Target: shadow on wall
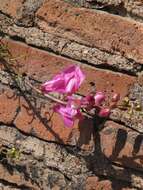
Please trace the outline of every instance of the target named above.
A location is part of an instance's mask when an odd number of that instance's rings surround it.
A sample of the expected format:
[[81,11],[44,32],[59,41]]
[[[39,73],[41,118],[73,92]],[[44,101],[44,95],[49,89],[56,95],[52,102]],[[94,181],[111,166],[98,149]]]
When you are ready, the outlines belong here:
[[[133,157],[123,156],[122,158],[118,158],[119,153],[121,152],[125,145],[127,140],[127,135],[128,137],[127,131],[123,129],[119,129],[117,132],[116,142],[115,143],[114,148],[110,157],[108,157],[104,153],[102,149],[102,144],[100,134],[104,127],[105,120],[95,117],[94,122],[94,126],[92,125],[93,121],[87,118],[81,122],[79,122],[79,132],[80,134],[78,139],[77,144],[80,148],[84,144],[89,144],[92,137],[94,140],[94,148],[93,152],[87,155],[82,155],[82,159],[83,158],[86,162],[88,169],[97,175],[103,176],[105,175],[110,176],[114,179],[117,175],[120,179],[122,174],[128,177],[128,181],[132,181],[132,177],[130,171],[127,175],[127,170],[119,167],[114,167],[114,161],[118,161],[121,165],[125,166],[128,161],[130,164],[136,166],[136,169],[140,169],[143,163],[139,164],[134,160],[138,159],[143,160],[143,156],[137,156],[143,141],[143,135],[140,134],[136,137],[132,152]],[[43,106],[45,109],[43,102],[39,102],[37,103],[37,99],[42,97],[35,97],[32,91],[22,84],[22,88],[21,89],[17,81],[11,72],[9,72],[14,83],[13,83],[12,87],[16,89],[13,95],[6,98],[13,99],[19,99],[19,111],[21,108],[21,98],[25,98],[24,99],[29,107],[25,107],[28,116],[29,115],[33,117],[29,123],[30,126],[37,117],[43,125],[55,138],[59,143],[64,144],[63,140],[60,138],[59,134],[56,133],[52,127],[52,122],[51,120],[52,116],[47,110],[46,117],[42,112]],[[112,179],[112,188],[116,190],[122,189],[123,187],[127,187],[131,184],[122,184],[117,187],[116,183]],[[76,155],[81,157],[81,154],[79,154],[80,149],[73,151],[69,148],[65,146],[66,150],[72,154]],[[37,136],[31,129],[31,134]],[[138,171],[139,178],[141,176]],[[6,65],[5,61],[3,65]]]

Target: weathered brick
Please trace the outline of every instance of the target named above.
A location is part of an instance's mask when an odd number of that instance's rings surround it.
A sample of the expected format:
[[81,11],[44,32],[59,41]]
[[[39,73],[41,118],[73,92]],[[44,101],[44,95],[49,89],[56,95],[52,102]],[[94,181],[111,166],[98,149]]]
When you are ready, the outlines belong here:
[[125,74],[117,73],[111,71],[99,69],[83,64],[80,63],[69,59],[64,58],[60,56],[40,50],[31,47],[22,43],[11,41],[13,40],[9,40],[8,39],[7,44],[12,54],[15,59],[17,57],[19,69],[19,72],[24,73],[42,82],[51,78],[56,74],[60,72],[61,72],[61,70],[73,64],[80,64],[81,68],[85,73],[86,75],[86,79],[80,89],[80,93],[85,94],[87,94],[91,89],[91,87],[90,82],[91,82],[95,83],[97,90],[101,90],[106,92],[109,96],[114,92],[120,93],[122,99],[128,92],[129,87],[136,81],[136,77],[130,76]]
[[[133,187],[143,188],[142,187],[143,176],[139,174],[141,173],[135,171],[128,168],[124,168],[115,166],[111,163],[102,160],[101,155],[96,152],[95,155],[91,154],[87,157],[91,156],[91,160],[87,160],[87,166],[85,162],[84,157],[77,157],[77,151],[73,154],[67,152],[65,146],[61,146],[54,143],[48,143],[38,139],[34,137],[28,136],[25,135],[15,128],[2,125],[0,128],[0,141],[3,147],[20,147],[20,150],[22,153],[19,160],[16,161],[16,167],[13,166],[14,171],[16,171],[24,165],[28,169],[22,169],[19,176],[23,176],[23,175],[26,170],[28,178],[27,181],[33,173],[33,171],[35,175],[35,168],[37,171],[35,176],[34,174],[34,178],[38,184],[41,184],[40,188],[45,190],[51,181],[50,179],[60,174],[56,171],[51,170],[47,170],[47,167],[54,167],[62,173],[67,175],[69,179],[75,180],[72,182],[64,179],[63,183],[57,182],[58,179],[54,181],[54,186],[57,185],[61,187],[64,183],[66,185],[65,189],[74,189],[74,187],[79,187],[76,189],[84,189],[80,187],[83,183],[84,187],[92,188],[96,187],[95,184],[100,187],[102,186],[104,187],[112,185],[114,187],[128,187],[131,182]],[[92,170],[95,166],[96,170],[96,175],[103,176],[103,178],[94,176],[87,178],[88,174],[88,170],[87,167],[91,164]],[[0,177],[5,180],[8,172],[5,172],[6,175],[3,175],[3,169]],[[94,163],[93,160],[96,156],[98,158]],[[79,182],[81,174],[83,177]],[[13,175],[14,177],[16,172],[14,172]],[[42,172],[45,167],[44,173]],[[11,163],[9,159],[9,164]],[[67,185],[69,183],[70,187]],[[51,171],[53,175],[51,175]],[[47,176],[51,176],[50,178]],[[11,182],[10,180],[7,181]],[[66,184],[65,181],[68,183]],[[20,185],[20,183],[17,184]]]
[[18,14],[19,9],[22,7],[24,0],[4,0],[6,1],[0,0],[0,11],[1,11],[6,14],[16,19],[19,17]]
[[122,181],[121,183],[121,181],[110,179],[112,180],[106,179],[102,179],[96,176],[92,176],[94,177],[88,177],[86,180],[86,190],[102,190],[100,189],[107,190],[113,190],[117,188],[121,189],[122,190],[133,190],[135,189],[129,188],[128,189],[129,184]]
[[38,97],[34,96],[36,98],[36,102],[30,97],[25,94],[24,98],[15,92],[19,92],[6,87],[8,86],[1,85],[0,104],[0,122],[6,124],[14,124],[17,128],[26,133],[37,137],[45,140],[52,141],[64,144],[76,145],[84,149],[89,150],[93,149],[94,144],[93,139],[93,123],[91,119],[86,119],[82,122],[78,123],[77,120],[73,128],[69,128],[65,127],[61,118],[58,114],[54,114],[50,120],[50,118],[53,112],[52,109],[52,105],[47,101]]
[[[65,127],[61,118],[58,114],[54,114],[50,121],[49,120],[49,113],[51,116],[53,111],[49,110],[49,106],[48,104],[41,109],[37,115],[36,113],[38,109],[36,106],[32,109],[32,106],[29,105],[27,101],[22,98],[21,97],[20,104],[20,111],[15,120],[14,123],[17,128],[26,133],[31,134],[45,140],[58,142],[64,144],[68,144],[80,146],[81,148],[90,150],[93,146],[94,145],[93,140],[92,133],[93,135],[93,125],[92,121],[83,121],[87,124],[88,128],[84,129],[85,128],[85,124],[81,124],[83,125],[78,127],[78,122],[75,122],[75,124],[73,128],[69,128]],[[39,102],[38,99],[37,102]],[[46,104],[46,102],[43,103]]]
[[30,26],[32,26],[34,21],[33,22],[35,12],[40,6],[43,2],[45,0],[15,0],[6,0],[4,1],[0,0],[0,11],[3,13],[8,15],[13,18],[14,22],[19,25]]
[[[143,88],[142,73],[140,76],[139,74],[138,81],[130,88],[128,96],[129,100],[129,106],[122,109],[117,108],[115,109],[114,110],[110,116],[111,119],[115,121],[125,123],[123,124],[137,131],[141,134],[143,134],[143,121],[142,116],[143,118],[142,112],[143,114]],[[137,110],[137,106],[139,107]]]
[[2,180],[7,181],[5,182],[12,184],[10,185],[16,184],[17,186],[18,187],[25,186],[26,189],[29,189],[30,188],[34,190],[38,190],[40,189],[36,186],[38,185],[32,184],[32,183],[29,179],[27,180],[25,179],[23,173],[21,176],[21,172],[15,171],[13,170],[11,174],[11,171],[10,173],[8,169],[1,164],[0,165],[0,180]]
[[46,33],[40,29],[35,26],[35,27],[20,27],[14,24],[13,25],[13,20],[5,15],[1,14],[0,15],[0,27],[3,32],[13,37],[17,36],[25,40],[26,43],[29,44],[33,45],[37,47],[41,47],[47,49],[49,49],[61,55],[67,56],[73,59],[86,62],[94,65],[97,66],[103,67],[104,66],[109,68],[113,68],[121,72],[122,71],[128,71],[128,72],[136,74],[136,72],[142,71],[141,70],[142,66],[140,63],[136,63],[134,60],[130,59],[127,58],[122,55],[105,51],[95,47],[91,47],[85,44],[84,45],[69,39],[50,33]]
[[[50,122],[48,113],[52,113],[51,108],[51,104],[45,100],[36,97],[36,105],[30,98],[30,93],[25,93],[24,97],[14,96],[15,91],[6,87],[1,85],[0,102],[0,123],[15,124],[16,127],[29,135],[35,136],[42,139],[70,145],[76,145],[84,149],[88,150],[88,152],[81,151],[81,157],[86,163],[88,168],[98,175],[103,176],[103,178],[93,177],[89,177],[86,182],[86,190],[95,189],[114,189],[119,188],[123,190],[129,190],[128,185],[142,189],[142,177],[141,173],[143,164],[143,159],[142,155],[143,149],[142,143],[143,135],[114,122],[109,121],[105,123],[103,130],[95,134],[93,120],[87,119],[82,122],[76,122],[73,128],[65,128],[59,115],[54,114]],[[36,20],[40,28],[33,27],[26,29],[23,27],[11,26],[11,24],[4,26],[10,35],[22,37],[31,44],[38,44],[41,48],[41,42],[37,36],[37,31],[41,31],[42,40],[44,40],[43,36],[48,38],[43,47],[47,47],[60,54],[68,56],[77,60],[83,60],[93,63],[98,53],[99,55],[97,60],[101,65],[107,63],[108,65],[120,64],[119,69],[130,66],[128,70],[133,70],[134,66],[143,62],[141,53],[142,49],[142,26],[138,23],[119,17],[100,12],[79,8],[75,8],[59,0],[48,0],[46,4],[38,11]],[[19,61],[13,63],[19,67],[18,71],[42,82],[49,79],[64,68],[72,64],[79,64],[86,74],[87,78],[79,92],[85,95],[91,88],[90,82],[95,83],[97,90],[105,91],[110,96],[114,92],[119,92],[121,95],[121,99],[129,93],[131,94],[129,90],[130,86],[136,83],[137,78],[124,74],[101,69],[55,55],[11,40],[5,40],[9,47],[13,57]],[[41,156],[44,156],[43,160],[46,167],[54,167],[59,170],[58,174],[62,180],[66,178],[64,182],[73,177],[74,168],[76,168],[75,173],[73,178],[81,173],[87,175],[80,165],[80,158],[75,158],[70,162],[68,156],[62,153],[60,149],[53,153],[53,143],[50,149],[42,144],[41,155],[39,155],[40,150],[37,144],[36,138],[23,136],[16,130],[14,135],[4,135],[10,140],[7,143],[3,138],[3,133],[0,135],[2,140],[9,145],[10,141],[13,141],[15,147],[15,137],[26,148],[30,150],[36,159],[38,159],[39,168],[43,168]],[[33,24],[34,13],[42,1],[32,0],[26,0],[24,6],[19,9],[20,5],[16,2],[15,6],[1,11],[12,17],[13,17],[17,24],[28,26]],[[31,185],[31,181],[26,180],[24,175],[14,171],[12,176],[6,168],[0,163],[0,179],[16,184],[23,187],[23,183],[27,187],[35,189],[35,185]],[[52,189],[61,189],[56,183]],[[95,58],[90,61],[93,50]],[[69,169],[65,175],[64,166]],[[37,43],[32,43],[34,35]],[[142,86],[142,79],[140,76],[139,81]],[[32,158],[30,153],[29,158],[29,164]],[[87,54],[86,46],[91,54]],[[114,57],[121,61],[113,61]],[[30,170],[30,177],[34,170]],[[10,5],[12,1],[6,1]],[[7,126],[5,129],[7,134],[8,134]],[[46,172],[51,173],[49,168]],[[8,85],[8,83],[4,81],[4,84]],[[45,106],[40,108],[41,104]],[[4,131],[1,125],[1,131]],[[104,56],[101,61],[99,59]],[[39,143],[43,143],[40,139]],[[58,158],[57,154],[61,154]],[[4,4],[2,6],[9,6]],[[27,37],[29,32],[29,39]],[[141,125],[140,121],[137,123]],[[120,181],[127,181],[120,183]],[[55,34],[57,35],[55,40]]]
[[82,8],[76,8],[69,4],[62,1],[56,0],[49,0],[39,9],[36,15],[38,19],[37,22],[40,28],[47,32],[54,33],[58,35],[63,36],[69,39],[83,43],[89,44],[90,46],[95,47],[111,52],[117,52],[125,56],[138,62],[143,63],[143,57],[142,53],[143,47],[143,35],[142,28],[143,28],[141,24],[128,19],[102,12],[89,10]]
[[125,17],[131,17],[131,18],[141,22],[143,22],[143,4],[142,0],[83,0],[85,1],[79,0],[67,0],[70,2],[74,4],[74,5],[78,4],[78,5],[90,8],[94,8],[106,11],[111,13],[114,14],[120,15]]
[[18,105],[18,100],[15,96],[15,92],[10,89],[7,86],[7,88],[1,85],[0,86],[0,122],[8,124],[11,124],[16,115],[18,110],[17,111]]
[[105,127],[100,133],[101,142],[101,146],[102,150],[106,157],[107,157],[114,162],[119,163],[126,166],[133,168],[140,169],[138,170],[143,170],[143,155],[142,157],[143,150],[143,146],[142,142],[143,138],[142,134],[135,132],[134,131],[116,123],[112,122],[108,121],[110,122],[106,122]]
[[143,22],[143,4],[142,0],[66,0],[76,6],[80,6],[88,8],[98,9],[109,12],[110,13],[123,16],[126,17],[131,17],[131,18],[141,22]]
[[[105,91],[110,94],[114,92],[118,92],[121,94],[121,98],[125,96],[128,92],[129,87],[136,81],[136,78],[123,74],[116,73],[109,71],[97,69],[93,67],[86,66],[77,62],[43,51],[31,47],[23,44],[24,43],[15,42],[11,40],[4,41],[6,42],[12,54],[19,62],[13,62],[19,71],[20,73],[24,73],[33,78],[37,80],[44,81],[47,79],[49,79],[64,68],[70,65],[75,64],[80,64],[86,75],[86,79],[79,92],[85,95],[91,89],[90,82],[94,82],[96,84],[97,90],[101,90]],[[32,110],[27,101],[22,98],[20,100],[20,106],[21,108],[14,122],[17,128],[27,133],[29,133],[39,137],[39,138],[51,141],[61,142],[67,144],[77,145],[83,148],[88,150],[92,149],[94,145],[93,138],[93,124],[91,120],[87,120],[82,123],[75,123],[74,127],[69,129],[64,127],[63,122],[60,117],[55,113],[50,123],[47,119],[46,123],[43,123],[41,118],[34,113],[35,109],[39,110],[39,107]],[[45,108],[39,111],[43,118],[47,112],[50,112],[48,102],[44,101]],[[36,98],[37,103],[40,107],[40,99]],[[46,116],[48,120],[48,113]]]

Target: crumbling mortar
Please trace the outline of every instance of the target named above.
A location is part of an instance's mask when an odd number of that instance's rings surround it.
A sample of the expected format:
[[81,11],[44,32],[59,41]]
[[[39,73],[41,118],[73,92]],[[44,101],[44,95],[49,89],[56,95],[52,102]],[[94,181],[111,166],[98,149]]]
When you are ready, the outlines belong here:
[[[15,26],[12,27],[8,26],[4,30],[4,28],[1,29],[4,33],[9,35],[12,39],[24,42],[34,47],[44,50],[54,53],[58,55],[61,55],[67,58],[74,59],[72,60],[80,61],[85,64],[88,65],[90,64],[91,66],[98,67],[102,69],[106,68],[107,69],[119,72],[124,72],[130,75],[136,75],[136,72],[140,72],[142,70],[141,65],[140,63],[137,63],[133,60],[123,57],[118,53],[120,52],[109,52],[101,48],[92,47],[88,46],[83,43],[71,41],[64,39],[59,36],[54,35],[49,33],[45,33],[43,32],[39,29],[34,27],[30,28],[27,29],[23,27],[19,27],[15,25]],[[93,57],[93,59],[88,60],[88,57],[80,56],[80,58],[77,54],[76,58],[74,55],[70,55],[70,46],[74,47],[73,46],[73,45],[78,47],[78,49],[80,48],[89,52],[94,50],[95,51],[99,51],[103,54],[103,58],[106,54],[107,58],[109,55],[115,59],[118,55],[123,62],[124,63],[115,63],[112,65],[108,65],[104,63],[104,60],[99,60],[101,59],[96,57],[96,62]],[[52,41],[56,39],[59,45],[59,43],[60,43],[60,47],[55,44],[54,48],[53,46],[49,44],[48,38],[52,40]],[[32,34],[33,36],[33,32],[36,32],[37,30],[38,36],[36,36],[36,40],[39,39],[38,43],[32,38],[35,38],[29,35]],[[3,23],[1,27],[5,27]],[[72,49],[73,53],[76,49]],[[63,43],[61,47],[61,42]],[[124,66],[121,64],[125,64]]]

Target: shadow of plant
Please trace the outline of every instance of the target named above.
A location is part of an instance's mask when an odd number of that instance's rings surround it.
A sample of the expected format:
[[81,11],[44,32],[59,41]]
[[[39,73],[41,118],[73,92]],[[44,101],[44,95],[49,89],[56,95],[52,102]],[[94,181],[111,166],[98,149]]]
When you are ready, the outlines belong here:
[[[87,168],[94,174],[104,179],[105,178],[110,179],[112,183],[112,188],[115,190],[119,190],[125,187],[130,187],[132,180],[132,174],[142,177],[142,173],[136,170],[141,167],[143,163],[138,164],[134,161],[138,158],[143,160],[143,156],[138,156],[136,155],[139,151],[143,141],[143,135],[139,134],[136,138],[133,146],[132,157],[126,156],[121,157],[123,158],[118,158],[118,156],[124,147],[126,143],[128,134],[125,130],[121,129],[118,130],[116,140],[112,154],[110,157],[107,157],[102,150],[102,144],[100,134],[104,127],[105,120],[96,116],[94,119],[94,126],[91,124],[93,121],[87,118],[83,121],[79,123],[79,129],[80,135],[77,144],[80,148],[84,144],[88,144],[93,136],[94,142],[94,150],[87,155],[81,154],[81,150],[77,148],[77,149],[72,150],[72,147],[68,147],[64,146],[65,149],[70,153],[83,158],[86,162]],[[27,88],[27,87],[23,82],[21,87],[15,77],[13,71],[9,70],[6,60],[1,59],[1,61],[5,67],[5,68],[9,73],[14,83],[14,87],[17,89],[13,95],[7,98],[19,99],[19,108],[20,106],[20,100],[22,96],[24,98],[28,106],[24,106],[26,110],[28,115],[32,116],[32,120],[28,123],[31,124],[36,116],[40,120],[45,127],[55,138],[59,143],[64,144],[63,140],[59,136],[52,128],[51,114],[47,111],[44,117],[40,110],[45,109],[43,101],[37,103],[37,96],[33,95],[32,89]],[[132,169],[128,167],[127,168],[125,163],[129,161],[136,166],[136,169]],[[115,179],[119,179],[125,182],[118,187]],[[122,165],[116,165],[113,161],[117,161]],[[33,131],[30,132],[36,136]],[[43,97],[38,97],[39,99]]]
[[[22,105],[26,110],[28,115],[32,117],[31,121],[28,123],[31,124],[36,117],[40,120],[40,121],[46,128],[55,138],[59,143],[63,144],[63,141],[56,132],[52,129],[50,125],[52,125],[52,121],[51,119],[52,115],[47,111],[43,114],[41,114],[41,111],[44,107],[45,102],[43,101],[37,101],[38,98],[43,98],[42,96],[38,96],[31,91],[33,90],[28,88],[24,82],[19,85],[19,84],[14,74],[14,72],[13,70],[9,68],[7,61],[6,61],[3,59],[1,59],[0,62],[4,65],[5,69],[9,74],[13,82],[13,86],[12,87],[14,90],[14,92],[12,96],[7,96],[7,98],[16,100],[17,99],[18,99],[19,105],[19,112],[21,108],[21,98],[23,97],[26,102],[27,105]],[[37,135],[32,133],[34,133],[33,129],[31,129],[31,133],[34,135]]]
[[[143,140],[143,136],[139,134],[136,138],[134,143],[133,146],[133,156],[123,156],[122,158],[118,158],[118,156],[124,147],[126,143],[128,134],[127,135],[127,131],[123,129],[119,129],[117,132],[117,136],[115,144],[112,153],[111,157],[107,157],[103,151],[102,143],[100,135],[104,127],[104,122],[106,121],[103,121],[97,118],[95,121],[94,129],[96,129],[92,132],[94,133],[94,143],[95,143],[94,147],[94,151],[90,154],[86,156],[82,155],[82,157],[86,162],[87,166],[89,169],[91,171],[102,179],[103,177],[103,180],[108,179],[111,181],[112,185],[112,189],[116,190],[120,190],[123,188],[127,187],[131,187],[134,182],[133,175],[142,179],[143,175],[141,170],[143,169],[142,167],[143,163],[139,164],[136,161],[136,159],[140,159],[143,160],[143,156],[135,156],[138,152],[141,147]],[[130,166],[126,166],[126,163],[130,163]],[[120,181],[120,184],[118,183],[117,182],[117,178]],[[116,161],[121,164],[116,164],[115,160]]]

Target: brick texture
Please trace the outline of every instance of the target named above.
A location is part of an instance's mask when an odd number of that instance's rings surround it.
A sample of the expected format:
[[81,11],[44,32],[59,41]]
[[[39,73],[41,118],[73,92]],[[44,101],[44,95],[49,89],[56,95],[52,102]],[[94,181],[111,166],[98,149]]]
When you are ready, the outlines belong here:
[[106,11],[113,14],[131,18],[136,20],[140,22],[142,22],[143,16],[143,4],[142,0],[83,0],[66,0],[70,3],[76,6],[80,6],[88,8],[96,9]]
[[36,15],[39,18],[37,22],[40,28],[41,28],[45,31],[53,33],[64,36],[73,40],[84,43],[84,42],[89,44],[92,46],[112,52],[118,52],[128,58],[133,59],[139,62],[143,63],[142,50],[143,49],[142,42],[143,36],[142,29],[142,25],[135,22],[131,20],[124,19],[124,18],[108,14],[107,13],[94,11],[81,8],[76,8],[69,4],[62,1],[57,0],[53,1],[54,0],[49,0],[39,9]]
[[18,12],[21,8],[24,1],[25,0],[15,0],[17,1],[13,0],[6,0],[4,1],[0,0],[0,11],[1,11],[6,14],[14,18],[18,18],[19,16],[18,17]]
[[[42,81],[49,79],[63,68],[64,68],[72,64],[80,64],[85,73],[87,78],[85,82],[81,88],[79,92],[83,94],[86,94],[90,88],[89,82],[93,82],[97,85],[97,90],[101,90],[107,93],[111,94],[114,92],[119,92],[122,98],[128,94],[130,86],[136,82],[136,77],[132,77],[125,74],[121,74],[93,68],[86,66],[74,61],[57,56],[51,53],[47,53],[43,51],[31,47],[23,44],[24,43],[15,42],[11,40],[4,40],[13,56],[17,57],[17,61],[14,66],[19,70],[20,73],[25,74],[37,80]],[[86,150],[91,151],[94,146],[94,141],[93,132],[96,126],[94,126],[92,120],[88,119],[80,123],[76,122],[74,128],[66,128],[63,123],[60,117],[56,113],[49,122],[48,120],[49,118],[48,112],[50,115],[52,112],[51,108],[51,104],[47,101],[36,98],[36,104],[30,100],[29,96],[26,96],[26,99],[18,96],[16,100],[20,102],[14,104],[15,110],[19,108],[19,110],[13,121],[13,116],[14,112],[10,107],[9,111],[12,119],[11,119],[17,128],[26,133],[31,134],[45,140],[51,141],[55,141],[64,144],[76,145]],[[123,127],[120,129],[120,125],[108,122],[110,123],[105,124],[105,129],[101,131],[101,144],[102,150],[109,159],[119,162],[120,164],[140,169],[142,168],[142,145],[136,153],[137,159],[134,158],[133,152],[134,144],[133,138],[138,138],[138,133],[132,133]],[[116,147],[116,138],[123,138],[121,132],[126,136],[129,132],[128,142],[125,147]],[[3,107],[7,108],[7,100],[2,103],[1,110]],[[125,154],[127,157],[123,159],[122,158]],[[120,154],[120,148],[122,148],[122,152]],[[44,107],[39,107],[44,104]],[[111,133],[107,133],[111,130]],[[122,139],[126,141],[128,139]],[[2,114],[1,121],[3,117]],[[4,114],[3,110],[1,111]],[[46,120],[43,119],[46,117]],[[9,121],[10,119],[6,119]]]
[[114,180],[112,181],[104,179],[100,180],[100,178],[96,177],[88,177],[86,181],[86,190],[98,190],[102,189],[107,190],[111,190],[117,187],[123,190],[133,190],[132,188],[128,188],[128,186],[127,188],[128,184],[119,182],[119,181]]
[[128,94],[128,89],[129,89],[131,85],[133,85],[136,80],[136,77],[130,76],[125,74],[117,73],[111,71],[92,68],[91,67],[72,60],[71,59],[67,59],[60,56],[57,56],[51,53],[48,53],[26,45],[22,43],[16,42],[10,40],[6,42],[11,52],[14,57],[17,57],[18,61],[17,67],[19,68],[19,72],[24,73],[25,73],[30,76],[39,81],[43,82],[50,79],[56,74],[60,72],[63,69],[73,64],[80,64],[81,68],[85,73],[86,75],[86,79],[81,87],[79,92],[82,94],[87,94],[91,89],[90,81],[96,84],[96,88],[100,91],[100,90],[104,91],[109,95],[115,92],[120,93],[121,97],[122,98]]
[[[44,81],[49,79],[64,68],[72,64],[79,64],[79,63],[48,53],[46,53],[40,50],[35,49],[21,43],[14,42],[10,40],[6,42],[13,56],[18,58],[18,63],[15,63],[20,73],[25,73],[29,76],[37,80]],[[80,89],[80,93],[85,94],[91,89],[90,82],[94,82],[96,84],[97,90],[101,90],[105,92],[110,95],[114,92],[119,92],[122,98],[128,94],[128,90],[131,85],[136,81],[136,78],[123,74],[113,73],[115,72],[104,71],[97,69],[93,69],[87,66],[81,65],[81,66],[85,73],[87,78],[85,82]],[[33,118],[33,115],[30,110],[28,115],[26,108],[31,110],[25,101],[21,99],[20,104],[22,105],[24,104],[25,106],[21,108],[19,113],[16,118],[14,122],[17,127],[25,132],[30,132],[35,133],[41,138],[49,140],[55,140],[55,136],[48,131],[41,122],[37,118]],[[77,123],[73,129],[68,129],[64,127],[62,121],[58,118],[58,126],[57,123],[57,118],[55,114],[56,119],[52,121],[52,127],[49,128],[62,139],[64,143],[68,143],[75,144],[78,140],[80,134]],[[89,135],[92,132],[92,127],[93,126],[89,127],[92,122],[89,122],[88,130],[90,129]],[[83,135],[82,140],[85,141],[86,137],[85,139]],[[84,142],[80,142],[80,144],[85,144]],[[44,111],[48,110],[48,108]],[[90,143],[90,138],[89,141]]]
[[[7,47],[11,55],[10,57],[4,56],[2,48],[2,44],[0,44],[0,188],[7,189],[41,189],[45,190],[49,189],[54,190],[62,189],[99,190],[103,189],[108,190],[120,189],[124,190],[143,189],[143,137],[142,133],[143,93],[143,57],[142,53],[143,49],[143,9],[141,0],[130,1],[96,0],[14,0],[0,0],[0,36],[2,36],[2,41]],[[82,121],[76,121],[72,128],[65,127],[61,117],[52,111],[53,103],[39,95],[15,76],[14,83],[11,77],[14,74],[10,72],[4,66],[4,59],[13,64],[13,69],[30,81],[33,86],[39,88],[44,81],[49,80],[63,69],[71,65],[79,65],[85,74],[86,79],[79,90],[78,94],[85,95],[89,93],[95,84],[97,91],[104,91],[107,95],[107,102],[109,101],[113,93],[120,93],[121,99],[119,103],[120,105],[124,97],[129,96],[129,104],[124,109],[120,107],[114,110],[107,120],[97,118],[96,121],[87,117]],[[15,160],[14,153],[10,154],[12,150],[20,150],[20,158]],[[17,87],[17,83],[21,89],[20,91]]]
[[2,179],[6,181],[7,181],[8,184],[14,183],[18,185],[16,186],[21,188],[24,184],[25,188],[29,189],[30,188],[34,190],[39,190],[39,189],[36,185],[35,183],[33,186],[32,182],[24,179],[24,176],[21,176],[20,171],[19,173],[14,171],[13,174],[13,175],[8,172],[10,171],[6,170],[6,168],[4,166],[0,165],[0,179]]
[[127,128],[121,125],[117,124],[113,122],[107,122],[105,125],[105,127],[101,132],[100,136],[101,140],[101,144],[102,150],[107,157],[114,162],[122,164],[132,168],[137,168],[135,169],[143,170],[143,160],[142,151],[143,153],[142,135]]
[[17,113],[18,104],[18,100],[13,96],[15,96],[15,92],[8,88],[6,88],[3,86],[1,86],[0,93],[0,122],[8,124],[12,124],[12,122],[14,119]]
[[22,25],[23,27],[23,25],[28,27],[33,25],[34,14],[36,11],[42,4],[44,0],[38,0],[40,1],[34,0],[6,0],[4,1],[0,0],[0,5],[1,3],[0,10],[0,11],[12,18],[15,23],[21,26]]

